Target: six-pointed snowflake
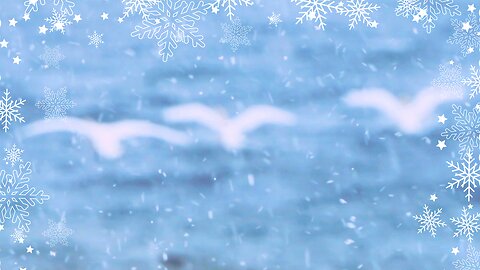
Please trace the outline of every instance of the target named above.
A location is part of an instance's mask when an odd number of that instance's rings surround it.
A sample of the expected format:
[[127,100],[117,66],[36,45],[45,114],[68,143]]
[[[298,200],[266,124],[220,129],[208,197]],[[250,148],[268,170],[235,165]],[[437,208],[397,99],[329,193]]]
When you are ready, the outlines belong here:
[[454,261],[453,264],[457,270],[480,270],[480,252],[476,251],[475,247],[471,245],[469,245],[467,249],[467,254],[465,259]]
[[480,138],[480,122],[479,111],[476,110],[468,111],[460,106],[453,104],[452,107],[453,108],[452,113],[454,116],[455,123],[450,127],[445,129],[446,130],[440,134],[447,139],[451,139],[459,142],[459,153],[463,160],[464,154],[468,151],[474,152],[472,151],[479,146]]
[[280,14],[276,14],[275,12],[272,12],[272,15],[267,17],[269,21],[269,25],[275,25],[276,28],[280,22],[281,24],[282,20],[280,18]]
[[44,235],[47,239],[47,244],[51,247],[53,247],[59,244],[66,246],[68,245],[68,237],[72,235],[74,231],[66,226],[66,222],[64,216],[60,221],[60,222],[56,223],[51,220],[49,220],[49,228],[43,232],[43,237]]
[[66,26],[72,24],[72,22],[66,17],[67,13],[64,11],[57,12],[54,8],[51,16],[45,19],[46,22],[50,23],[50,29],[49,27],[50,32],[57,31],[61,32],[63,35],[65,32]]
[[253,29],[251,26],[245,26],[241,24],[240,20],[237,18],[230,23],[223,23],[222,28],[225,35],[220,39],[220,43],[228,43],[230,46],[233,52],[237,51],[241,45],[250,46],[250,41],[247,36],[249,32]]
[[103,38],[103,34],[98,34],[95,30],[94,33],[92,35],[88,35],[89,41],[88,45],[94,45],[97,49],[99,45],[104,43]]
[[14,230],[13,234],[10,235],[14,243],[18,243],[23,244],[24,242],[27,237],[24,232],[23,230],[18,229],[14,229]]
[[36,105],[39,108],[45,110],[45,119],[65,118],[67,110],[69,110],[77,105],[71,100],[67,98],[67,89],[64,87],[57,91],[53,91],[45,86],[44,91],[45,99],[37,102]]
[[454,32],[452,36],[450,36],[447,42],[451,44],[459,44],[463,55],[465,56],[472,53],[476,50],[480,49],[480,25],[477,16],[473,13],[472,9],[468,17],[464,20],[456,19],[452,19],[451,23],[454,29]]
[[201,15],[207,14],[208,5],[201,1],[195,1],[187,2],[183,0],[164,0],[153,6],[148,9],[148,16],[142,20],[142,25],[135,26],[135,30],[131,34],[132,37],[154,39],[158,40],[157,44],[159,48],[159,54],[166,63],[173,55],[173,51],[177,48],[179,43],[190,44],[194,47],[205,47],[203,35],[199,34],[199,30],[194,24],[201,19]]
[[445,227],[447,225],[442,221],[440,219],[440,214],[442,213],[442,209],[441,208],[436,210],[432,212],[427,205],[424,205],[424,209],[422,214],[420,215],[416,215],[413,217],[420,225],[419,230],[418,228],[418,233],[422,233],[427,231],[434,237],[436,236],[436,232],[437,228],[441,227]]
[[4,224],[7,218],[14,224],[17,224],[18,229],[22,230],[29,233],[31,221],[28,218],[30,214],[27,210],[37,204],[42,204],[49,199],[49,196],[45,194],[43,190],[37,190],[33,187],[29,187],[28,183],[30,180],[29,176],[31,173],[31,163],[27,162],[26,164],[20,164],[17,169],[13,170],[11,174],[7,174],[4,169],[0,171],[0,224]]
[[451,189],[456,189],[461,188],[465,194],[468,202],[473,198],[474,189],[480,184],[480,168],[473,157],[473,154],[468,149],[464,156],[463,161],[460,165],[458,162],[448,161],[447,163],[449,168],[452,168],[452,172],[456,175],[452,179],[448,184],[446,188]]
[[48,68],[52,67],[57,69],[59,68],[59,64],[61,61],[65,59],[65,57],[61,52],[58,46],[51,48],[49,46],[45,46],[44,51],[44,53],[39,57],[44,63],[43,68]]
[[242,6],[242,5],[247,7],[253,5],[253,1],[251,0],[213,0],[213,1],[210,5],[211,11],[212,13],[217,14],[221,7],[222,8],[223,8],[230,20],[233,20],[237,6]]
[[480,213],[470,214],[464,206],[460,217],[449,218],[456,227],[453,237],[465,236],[470,243],[473,241],[474,234],[480,230],[480,224],[478,224],[480,217]]
[[148,9],[157,4],[157,3],[162,0],[122,0],[123,5],[124,3],[124,8],[123,15],[121,18],[122,20],[127,17],[134,14],[140,14],[144,20],[148,17]]
[[12,165],[10,166],[15,166],[16,162],[23,162],[22,157],[24,150],[22,149],[16,148],[18,147],[14,144],[11,148],[5,148],[5,155],[4,160],[7,165],[10,164]]
[[470,77],[466,78],[462,80],[462,83],[470,87],[471,88],[469,97],[472,98],[479,94],[480,94],[480,75],[479,71],[476,67],[472,65],[470,68]]
[[3,98],[0,102],[0,119],[2,123],[4,131],[7,132],[12,122],[21,122],[19,123],[25,122],[24,118],[19,111],[26,101],[20,98],[16,100],[11,99],[9,89],[5,89]]
[[440,14],[454,16],[461,15],[458,5],[455,5],[453,0],[398,0],[398,4],[396,10],[396,15],[405,17],[412,18],[413,21],[418,23],[423,22],[423,28],[425,28],[427,33],[431,33],[431,32],[435,27],[435,21],[437,21]]
[[448,96],[463,97],[463,93],[464,87],[462,83],[462,68],[459,64],[454,64],[452,62],[448,64],[441,64],[439,68],[439,77],[435,78],[432,82],[432,86],[439,88],[444,96]]

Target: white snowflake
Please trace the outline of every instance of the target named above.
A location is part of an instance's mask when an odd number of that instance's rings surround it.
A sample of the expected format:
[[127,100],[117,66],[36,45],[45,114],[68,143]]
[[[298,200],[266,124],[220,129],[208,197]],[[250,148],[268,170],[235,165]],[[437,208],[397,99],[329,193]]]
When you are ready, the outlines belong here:
[[140,14],[144,20],[148,17],[148,9],[160,2],[162,0],[122,0],[123,5],[124,3],[124,8],[123,15],[121,18],[122,20],[127,17],[134,14]]
[[44,20],[49,23],[50,23],[50,29],[49,27],[50,32],[57,31],[62,32],[60,33],[64,34],[66,29],[65,27],[73,23],[66,17],[67,13],[64,11],[57,12],[54,8],[52,11],[52,15]]
[[378,5],[370,3],[365,0],[347,0],[345,5],[344,1],[337,2],[334,0],[290,0],[301,8],[299,15],[296,19],[297,24],[307,21],[312,21],[318,24],[315,28],[325,30],[327,14],[336,13],[349,17],[349,30],[354,29],[357,24],[361,22],[372,28],[376,28],[379,24],[370,18],[370,14],[380,8]]
[[69,110],[77,105],[71,100],[67,98],[67,89],[64,87],[57,91],[53,91],[49,88],[45,87],[44,90],[45,99],[41,100],[36,103],[36,107],[37,107],[45,111],[45,119],[65,118],[67,110]]
[[48,68],[52,67],[57,69],[59,68],[59,64],[61,61],[65,59],[65,57],[61,52],[58,46],[51,48],[49,46],[45,46],[44,51],[44,53],[39,57],[44,63],[43,68]]
[[68,245],[68,237],[72,235],[73,234],[73,230],[67,227],[65,217],[61,217],[63,218],[59,221],[61,222],[56,223],[51,220],[49,220],[49,228],[43,232],[43,236],[47,238],[47,243],[50,247],[54,247],[58,244],[60,244],[66,246]]
[[472,151],[479,146],[480,138],[480,118],[478,114],[480,112],[477,110],[467,111],[467,110],[458,105],[452,104],[452,113],[454,116],[455,123],[450,127],[445,129],[446,130],[440,134],[447,139],[451,139],[459,142],[459,153],[463,160],[464,154],[468,151]]
[[435,23],[438,19],[438,15],[442,14],[445,15],[449,14],[451,17],[461,15],[458,5],[455,5],[453,0],[398,0],[397,2],[398,4],[395,11],[397,16],[401,16],[409,18],[411,17],[413,21],[418,23],[423,21],[423,28],[425,28],[427,33],[431,33],[431,32],[435,27]]
[[283,22],[280,18],[280,14],[276,14],[275,12],[272,12],[272,15],[267,17],[269,21],[269,25],[275,25],[275,27],[277,27],[279,23]]
[[159,48],[159,54],[166,63],[173,54],[174,50],[177,48],[179,43],[190,44],[194,47],[205,47],[203,35],[199,34],[199,30],[195,25],[196,21],[200,21],[201,15],[207,14],[208,5],[202,1],[194,2],[196,1],[187,2],[183,0],[164,0],[153,6],[148,9],[148,16],[142,20],[142,25],[135,26],[135,30],[131,34],[132,37],[154,39],[158,40],[157,44]]
[[253,29],[251,26],[245,26],[241,24],[240,20],[237,18],[230,23],[222,23],[222,28],[225,35],[220,39],[220,43],[228,43],[230,46],[233,52],[237,51],[241,45],[250,46],[250,41],[247,36],[249,32]]
[[470,68],[470,77],[466,78],[462,80],[462,83],[470,87],[471,89],[469,96],[471,100],[473,98],[477,95],[480,94],[480,75],[479,71],[476,67],[472,65]]
[[475,247],[471,245],[469,245],[467,249],[467,254],[465,259],[454,261],[453,264],[457,270],[480,270],[480,252],[476,251]]
[[456,175],[452,178],[452,182],[448,182],[447,189],[455,189],[462,188],[464,193],[466,193],[465,197],[469,203],[472,198],[473,198],[474,188],[476,188],[478,183],[480,186],[480,168],[476,162],[470,150],[467,150],[463,158],[464,163],[463,161],[460,165],[458,162],[448,161],[447,163],[449,168],[452,168],[452,172]]
[[455,217],[450,219],[452,222],[456,227],[455,231],[453,236],[456,237],[462,236],[464,235],[470,243],[474,240],[473,239],[474,234],[480,230],[480,224],[478,224],[479,218],[480,220],[480,214],[478,213],[473,214],[475,215],[470,214],[467,209],[464,206],[463,208],[461,217]]
[[435,78],[432,82],[432,86],[439,88],[444,96],[450,96],[463,97],[463,92],[464,88],[462,82],[462,67],[457,64],[453,64],[453,61],[448,64],[441,64],[439,67],[439,77]]
[[432,212],[427,205],[424,205],[424,209],[422,214],[420,215],[416,215],[413,217],[420,225],[419,230],[418,228],[418,233],[423,233],[427,231],[431,234],[432,237],[435,237],[437,228],[441,227],[445,227],[447,225],[442,221],[440,219],[440,214],[442,213],[442,209],[441,208],[436,210]]
[[220,7],[223,8],[230,20],[233,20],[237,6],[242,6],[242,5],[247,7],[253,5],[253,1],[251,0],[213,0],[213,1],[210,5],[212,13],[217,14],[220,9]]
[[10,235],[14,243],[18,243],[23,244],[25,240],[27,237],[24,232],[23,230],[18,229],[14,229],[14,233]]
[[9,89],[5,89],[3,98],[0,102],[0,119],[2,123],[4,131],[7,132],[12,122],[17,122],[17,121],[21,123],[25,122],[24,118],[19,111],[26,101],[20,98],[16,100],[11,100]]
[[89,44],[87,45],[94,45],[97,49],[99,45],[104,43],[103,38],[103,34],[98,34],[95,30],[94,33],[92,35],[88,35],[89,40]]
[[[50,0],[53,4],[53,6],[58,7],[59,5],[59,11],[64,12],[69,15],[73,15],[73,9],[75,6],[75,2],[71,0]],[[24,14],[29,14],[32,12],[37,12],[39,9],[39,5],[44,6],[46,5],[47,1],[45,0],[26,0],[24,3],[25,9]]]
[[17,224],[18,229],[22,230],[29,233],[31,221],[28,219],[29,215],[28,209],[38,204],[43,204],[43,202],[49,199],[49,196],[45,194],[43,190],[37,190],[33,187],[29,187],[28,184],[30,180],[29,176],[31,173],[31,163],[27,162],[26,164],[21,164],[18,166],[18,170],[13,170],[11,174],[7,174],[4,169],[0,171],[0,224],[4,224],[7,218],[14,224]]
[[454,19],[450,20],[454,30],[454,34],[448,38],[448,43],[452,44],[456,44],[460,45],[461,51],[464,56],[472,53],[476,50],[480,49],[480,25],[477,16],[473,13],[473,9],[466,19],[467,20]]
[[11,166],[15,166],[16,162],[23,162],[22,157],[24,150],[22,149],[16,148],[18,147],[14,144],[11,148],[4,148],[5,152],[4,162],[8,165],[10,162]]

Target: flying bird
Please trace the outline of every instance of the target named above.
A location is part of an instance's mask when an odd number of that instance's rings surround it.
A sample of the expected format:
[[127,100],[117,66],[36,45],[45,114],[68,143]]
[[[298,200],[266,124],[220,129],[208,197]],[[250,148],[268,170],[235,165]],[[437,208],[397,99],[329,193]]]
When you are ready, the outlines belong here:
[[366,89],[348,93],[344,98],[345,103],[352,107],[370,108],[375,109],[386,116],[405,133],[412,134],[418,133],[422,131],[426,128],[433,118],[433,113],[438,106],[444,103],[460,99],[460,97],[453,95],[447,95],[441,94],[434,88],[428,88],[419,92],[414,99],[409,102],[403,102],[389,92],[383,89]]
[[63,132],[78,134],[87,137],[91,142],[93,146],[100,155],[108,159],[113,159],[121,157],[123,153],[122,141],[128,140],[128,139],[141,137],[146,138],[154,138],[165,141],[172,144],[181,145],[187,145],[190,141],[189,137],[184,133],[159,125],[147,121],[137,120],[126,120],[110,123],[101,123],[93,121],[69,117],[67,118],[42,120],[34,122],[24,127],[20,136],[26,138],[52,133]]
[[207,127],[218,132],[221,142],[226,149],[233,150],[242,148],[244,144],[246,133],[251,132],[264,125],[293,125],[296,121],[296,117],[292,114],[286,111],[267,105],[259,105],[251,107],[236,117],[231,119],[227,116],[211,108],[201,104],[193,103],[173,107],[166,109],[163,113],[164,119],[169,122],[175,122],[179,123],[194,122]]

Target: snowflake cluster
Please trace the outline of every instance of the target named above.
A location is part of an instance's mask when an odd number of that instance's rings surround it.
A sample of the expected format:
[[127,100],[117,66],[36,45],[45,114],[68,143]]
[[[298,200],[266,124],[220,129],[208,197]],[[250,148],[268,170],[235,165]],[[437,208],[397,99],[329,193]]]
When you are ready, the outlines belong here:
[[480,49],[480,26],[479,19],[474,12],[476,8],[474,5],[469,5],[468,11],[469,13],[468,17],[463,20],[461,19],[452,19],[451,21],[454,31],[453,35],[448,38],[448,43],[453,44],[457,44],[460,46],[462,54],[466,56]]
[[459,260],[453,262],[455,269],[460,270],[479,270],[480,268],[480,252],[476,251],[475,247],[471,245],[469,245],[467,249],[467,254],[465,259]]
[[40,6],[45,6],[51,2],[52,11],[51,15],[44,20],[50,24],[49,28],[50,32],[58,31],[65,34],[66,26],[72,24],[70,18],[74,13],[73,9],[75,6],[75,2],[72,0],[27,0],[23,3],[25,7],[23,19],[26,21],[30,19],[30,14],[39,10]]

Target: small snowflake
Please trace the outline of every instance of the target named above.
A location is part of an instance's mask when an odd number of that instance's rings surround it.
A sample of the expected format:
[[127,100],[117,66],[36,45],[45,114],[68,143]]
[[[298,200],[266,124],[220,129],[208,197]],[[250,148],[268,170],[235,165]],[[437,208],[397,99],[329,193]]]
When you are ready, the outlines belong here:
[[441,89],[444,96],[448,96],[463,97],[462,71],[462,67],[457,64],[453,64],[452,62],[448,64],[444,64],[440,65],[439,70],[439,77],[435,78],[432,82],[432,86],[437,87]]
[[457,270],[480,270],[480,252],[476,251],[475,247],[471,245],[469,245],[467,249],[467,254],[465,259],[454,261],[453,264]]
[[460,106],[453,104],[452,107],[453,108],[452,113],[455,117],[454,116],[455,123],[451,127],[444,129],[446,130],[440,134],[447,139],[451,139],[459,142],[459,153],[463,160],[464,154],[468,151],[472,151],[479,146],[480,138],[480,122],[479,111],[477,110],[468,111]]
[[227,14],[230,20],[233,20],[235,15],[236,7],[238,6],[242,6],[242,5],[247,7],[253,5],[253,1],[251,0],[213,0],[213,1],[214,2],[210,3],[210,6],[212,13],[217,14],[220,9],[220,7],[224,8],[224,10]]
[[437,21],[440,14],[454,16],[461,15],[458,5],[455,5],[453,0],[397,0],[396,16],[402,16],[407,18],[411,17],[413,21],[418,23],[423,22],[423,28],[425,28],[427,33],[431,33],[431,32],[435,27],[435,21]]
[[280,18],[280,14],[276,14],[275,12],[272,12],[272,15],[267,17],[269,21],[269,25],[275,25],[275,27],[277,27],[279,23],[283,22]]
[[44,51],[44,53],[39,57],[44,63],[43,68],[48,68],[52,67],[57,69],[59,68],[59,64],[61,61],[65,59],[65,57],[61,52],[58,46],[51,48],[49,46],[45,46]]
[[423,215],[416,215],[413,217],[420,225],[419,230],[418,228],[418,233],[423,233],[427,231],[431,234],[432,237],[435,237],[437,228],[441,227],[445,227],[447,225],[442,221],[440,219],[440,214],[442,213],[442,209],[441,208],[437,210],[432,212],[427,205],[424,205]]
[[68,24],[69,25],[73,23],[67,18],[65,11],[58,12],[54,9],[53,8],[52,14],[53,15],[45,19],[46,22],[50,23],[50,29],[49,27],[50,32],[56,31],[60,31],[63,35],[65,32],[65,28]]
[[480,168],[476,162],[470,150],[467,151],[464,156],[463,161],[460,166],[459,162],[448,161],[447,163],[449,168],[452,168],[452,172],[456,175],[452,178],[452,182],[448,182],[447,189],[456,189],[461,188],[466,193],[465,197],[469,203],[472,198],[473,198],[474,188],[476,188],[478,183],[480,186]]
[[473,240],[474,233],[478,232],[480,229],[480,224],[478,224],[479,218],[480,220],[480,214],[478,213],[473,214],[475,215],[470,214],[467,209],[464,206],[463,208],[461,217],[455,217],[450,219],[452,222],[456,227],[453,237],[458,237],[463,235],[467,237],[467,240],[471,243]]
[[17,121],[21,123],[25,122],[23,117],[19,111],[26,101],[20,98],[16,100],[11,100],[9,89],[5,89],[3,98],[0,102],[0,119],[2,123],[4,131],[7,132],[11,123]]
[[463,79],[462,82],[464,84],[471,88],[470,95],[469,94],[470,99],[480,94],[480,73],[478,69],[474,66],[472,65],[470,68],[470,77]]
[[71,100],[67,98],[67,90],[65,87],[60,89],[60,90],[55,92],[45,86],[44,91],[45,99],[36,103],[36,107],[45,110],[45,119],[65,118],[66,114],[67,110],[69,110],[77,105]]
[[454,29],[454,34],[448,38],[448,43],[453,44],[459,44],[463,55],[466,56],[472,53],[476,50],[480,49],[480,26],[479,21],[477,17],[472,10],[466,19],[467,20],[452,19],[451,23]]
[[237,51],[241,45],[250,46],[250,41],[247,36],[249,32],[253,29],[251,26],[245,26],[241,24],[240,20],[237,18],[230,23],[222,23],[222,28],[224,32],[224,36],[220,39],[220,43],[228,43],[230,46],[233,52]]
[[24,150],[22,149],[17,148],[15,144],[9,149],[7,148],[3,149],[5,150],[5,155],[4,160],[7,165],[8,165],[10,162],[11,166],[15,166],[16,162],[23,162],[22,157]]
[[24,232],[23,230],[18,229],[14,229],[14,233],[10,235],[14,243],[18,243],[23,244],[25,240],[27,237]]
[[60,220],[60,222],[56,223],[51,220],[49,220],[49,228],[43,232],[43,236],[44,236],[48,239],[47,243],[50,247],[54,247],[58,244],[60,244],[66,246],[68,245],[68,237],[72,235],[74,231],[66,226],[66,222],[64,217]]
[[88,45],[94,45],[97,49],[99,46],[99,45],[104,43],[103,38],[103,34],[98,34],[95,30],[94,33],[92,35],[88,35],[89,40],[90,40]]
[[124,8],[123,15],[121,18],[122,20],[131,15],[136,14],[140,14],[144,20],[148,17],[148,9],[157,4],[160,0],[122,0],[122,3],[124,3]]

